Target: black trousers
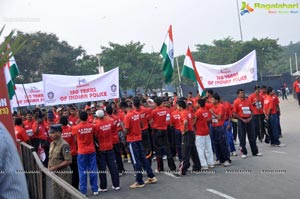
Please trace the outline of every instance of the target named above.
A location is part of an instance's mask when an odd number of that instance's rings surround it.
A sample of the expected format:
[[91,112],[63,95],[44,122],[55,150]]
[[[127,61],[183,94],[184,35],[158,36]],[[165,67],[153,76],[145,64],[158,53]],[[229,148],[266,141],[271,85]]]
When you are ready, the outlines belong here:
[[240,120],[238,120],[239,135],[240,145],[241,149],[243,154],[247,155],[246,142],[246,135],[247,135],[249,142],[252,154],[255,155],[258,153],[258,149],[256,143],[256,138],[254,130],[253,122],[252,120],[248,123],[247,124],[243,122]]
[[253,121],[254,127],[255,139],[262,140],[264,139],[266,133],[265,128],[264,122],[265,116],[264,114],[259,114],[261,115],[253,115]]
[[182,135],[182,148],[181,146],[182,152],[182,161],[180,165],[180,171],[182,175],[186,175],[187,170],[190,166],[190,157],[192,160],[194,165],[193,166],[193,171],[200,171],[201,169],[201,165],[197,151],[195,143],[195,133],[192,131],[187,131],[186,133]]
[[72,162],[70,166],[72,173],[72,186],[77,189],[79,189],[79,177],[78,170],[77,155],[73,156],[72,157]]
[[168,140],[167,131],[165,130],[153,129],[152,140],[153,138],[153,148],[155,152],[157,160],[157,170],[160,171],[164,171],[164,165],[162,157],[163,156],[162,152],[164,149],[164,151],[167,156],[168,165],[171,171],[175,171],[176,170],[176,166],[171,152],[170,147]]
[[146,158],[148,161],[151,167],[152,161],[152,155],[153,157],[151,138],[149,128],[142,130],[142,142],[144,149],[144,151]]
[[119,173],[123,173],[125,171],[124,166],[121,155],[121,147],[122,143],[115,143],[117,144],[113,144],[113,150],[115,155],[117,168]]

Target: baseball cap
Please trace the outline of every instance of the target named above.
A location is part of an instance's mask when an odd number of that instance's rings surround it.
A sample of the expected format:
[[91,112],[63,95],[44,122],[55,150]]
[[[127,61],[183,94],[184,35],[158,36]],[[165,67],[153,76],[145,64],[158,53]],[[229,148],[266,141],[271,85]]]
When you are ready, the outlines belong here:
[[103,110],[98,110],[95,112],[95,116],[100,117],[98,118],[103,118],[104,116],[105,115]]

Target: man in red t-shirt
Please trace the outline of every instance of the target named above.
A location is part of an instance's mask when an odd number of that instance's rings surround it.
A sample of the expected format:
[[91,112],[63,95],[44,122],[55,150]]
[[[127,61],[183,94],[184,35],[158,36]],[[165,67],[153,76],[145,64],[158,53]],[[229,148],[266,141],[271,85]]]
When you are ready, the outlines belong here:
[[[121,145],[118,133],[118,126],[120,125],[120,121],[119,117],[113,114],[113,109],[111,105],[107,105],[105,109],[107,114],[108,120],[109,118],[112,122],[112,137],[113,149],[119,174],[120,175],[124,175],[122,174],[126,171],[125,170],[121,155]],[[98,117],[97,113],[99,113],[100,112],[96,111],[96,114]]]
[[193,115],[187,108],[186,102],[183,100],[178,100],[177,105],[177,109],[179,110],[180,114],[180,128],[182,135],[182,162],[181,160],[179,171],[180,169],[180,175],[186,175],[187,171],[187,170],[190,166],[190,158],[191,158],[193,162],[193,166],[192,170],[195,172],[199,172],[201,169],[201,165],[197,151],[195,144],[195,142],[194,123],[193,119],[194,119]]
[[225,115],[225,110],[224,106],[220,103],[220,97],[218,93],[214,93],[211,97],[212,106],[210,107],[209,111],[212,116],[212,125],[211,130],[212,142],[215,150],[216,156],[216,164],[218,164],[222,163],[225,168],[231,164],[229,148],[227,143],[226,134],[224,127]]
[[78,118],[76,109],[73,107],[71,107],[70,110],[70,114],[68,118],[69,122],[70,125],[72,126],[77,125],[77,124],[79,120],[79,118]]
[[214,166],[213,154],[210,135],[209,132],[209,125],[208,125],[211,120],[211,115],[207,110],[205,107],[205,100],[203,99],[199,99],[198,102],[199,107],[195,114],[194,122],[196,131],[196,144],[197,150],[201,164],[201,169],[206,170],[209,168],[213,168]]
[[234,102],[233,109],[233,116],[238,119],[238,123],[239,135],[240,145],[242,154],[241,158],[243,158],[243,159],[247,157],[246,140],[246,133],[247,135],[251,150],[253,156],[262,156],[262,154],[258,152],[258,148],[256,144],[256,133],[254,132],[254,128],[252,120],[252,115],[253,115],[252,111],[253,107],[251,103],[248,99],[245,98],[245,93],[243,89],[238,89],[237,92],[238,97],[237,98]]
[[272,97],[273,89],[272,87],[268,87],[267,90],[267,95],[264,100],[264,104],[263,109],[265,116],[265,118],[268,122],[269,128],[268,126],[268,131],[270,136],[271,146],[279,146],[277,147],[285,146],[285,144],[281,144],[279,140],[278,115],[278,111],[276,105],[275,98]]
[[77,160],[77,150],[76,139],[74,135],[72,133],[72,128],[69,124],[68,118],[65,116],[61,116],[59,122],[62,126],[62,137],[70,146],[71,154],[72,158],[72,162],[70,165],[70,166],[72,173],[72,186],[77,189],[79,189],[79,178]]
[[253,121],[255,136],[262,142],[263,138],[264,140],[265,130],[264,121],[265,117],[263,111],[263,103],[264,99],[260,92],[260,88],[259,86],[255,86],[254,88],[255,92],[251,94],[248,98],[251,104],[253,113]]
[[[136,181],[134,184],[130,185],[130,188],[141,188],[145,186],[145,184],[149,184],[157,182],[157,178],[156,178],[146,157],[143,150],[141,128],[142,122],[141,124],[140,114],[134,110],[133,109],[132,105],[124,104],[124,108],[126,109],[127,113],[124,119],[124,123],[126,138],[131,157],[134,170],[136,173]],[[133,105],[135,109],[139,109],[141,105],[138,97],[134,97],[133,100]],[[144,183],[143,179],[143,175],[141,172],[143,168],[147,173],[148,178]]]
[[[180,163],[182,160],[182,152],[181,148],[182,138],[182,134],[180,130],[180,113],[178,109],[177,108],[177,104],[174,108],[176,109],[171,112],[170,121],[170,126],[175,129],[174,130],[176,142],[176,150],[179,161]],[[178,101],[177,99],[176,102]]]
[[154,149],[157,160],[157,171],[160,172],[164,171],[164,169],[162,149],[164,149],[168,161],[168,165],[171,171],[175,171],[176,170],[176,166],[171,152],[170,146],[167,135],[167,115],[171,116],[170,115],[170,110],[162,105],[162,99],[158,96],[154,101],[156,107],[152,110],[150,118],[150,122],[153,130],[152,134],[153,142],[153,149]]
[[19,140],[28,144],[31,145],[31,143],[30,139],[27,134],[24,128],[23,127],[23,122],[21,118],[15,118],[14,124],[15,124],[14,130],[15,130],[16,139],[20,139]]
[[[107,181],[106,174],[107,172],[106,167],[108,167],[111,177],[112,184],[112,188],[115,190],[119,190],[120,188],[120,183],[118,171],[115,162],[116,161],[113,149],[113,131],[115,131],[116,130],[114,122],[111,118],[107,117],[106,118],[103,110],[98,110],[97,109],[96,114],[99,119],[96,125],[96,134],[95,136],[97,140],[99,145],[99,149],[97,153],[97,160],[99,172],[100,184],[100,192],[106,192],[107,190]],[[106,108],[110,107],[111,108],[111,112],[112,114],[112,109],[110,106],[106,106]]]
[[93,191],[94,195],[98,195],[97,172],[96,154],[94,142],[94,134],[96,133],[95,128],[91,123],[86,120],[88,120],[88,116],[87,112],[83,111],[79,114],[80,121],[81,121],[78,125],[74,126],[72,130],[72,134],[76,136],[77,140],[78,150],[77,160],[78,164],[79,178],[79,189],[82,194],[87,194],[87,173],[89,173],[90,182],[92,191]]
[[295,92],[297,96],[299,108],[300,106],[300,77],[297,77],[295,83],[294,81],[293,86],[294,92]]

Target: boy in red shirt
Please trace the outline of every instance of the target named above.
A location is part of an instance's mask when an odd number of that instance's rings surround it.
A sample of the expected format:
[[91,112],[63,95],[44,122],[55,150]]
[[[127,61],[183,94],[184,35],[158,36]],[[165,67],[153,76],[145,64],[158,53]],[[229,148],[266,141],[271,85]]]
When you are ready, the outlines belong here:
[[15,126],[14,128],[16,136],[16,138],[23,142],[27,143],[27,144],[31,145],[31,142],[24,128],[23,127],[23,122],[21,118],[16,118],[14,124],[15,122]]
[[211,137],[212,135],[212,141],[214,145],[217,159],[216,164],[222,163],[225,168],[231,164],[229,148],[227,143],[226,134],[224,127],[223,128],[225,117],[225,109],[223,105],[219,103],[220,101],[220,96],[216,93],[214,93],[211,98],[212,105],[209,110],[212,116],[212,126],[211,131],[212,129]]
[[210,139],[209,128],[208,124],[211,120],[211,116],[210,113],[206,110],[205,105],[205,100],[203,99],[199,99],[198,102],[200,108],[196,111],[194,120],[196,132],[196,144],[197,150],[201,164],[201,169],[206,170],[209,168],[213,168],[214,166],[213,153],[212,148],[211,137]]
[[175,171],[176,170],[176,166],[171,152],[169,143],[167,135],[167,115],[170,114],[170,110],[162,105],[162,99],[158,96],[154,101],[156,107],[152,110],[150,118],[150,122],[153,130],[152,134],[153,136],[153,145],[155,153],[157,160],[157,171],[160,172],[164,171],[164,167],[162,155],[162,150],[163,148],[165,152],[167,157],[168,163],[168,165],[171,171]]
[[[130,185],[130,188],[139,188],[144,187],[145,184],[149,184],[157,182],[157,179],[153,173],[153,172],[145,156],[143,149],[141,129],[141,122],[139,113],[132,109],[131,105],[125,105],[124,103],[124,107],[127,111],[127,113],[124,120],[126,139],[131,156],[134,169],[136,173],[136,181],[134,184]],[[133,104],[136,109],[140,109],[140,102],[139,98],[135,97],[133,99]],[[144,183],[143,178],[143,174],[141,173],[142,169],[142,168],[147,172],[148,178]]]
[[99,119],[96,125],[96,135],[95,135],[99,145],[99,150],[97,153],[97,160],[99,172],[100,184],[100,192],[106,192],[107,188],[106,167],[108,167],[111,176],[112,186],[113,184],[112,189],[116,190],[120,190],[120,184],[119,177],[116,164],[115,165],[116,158],[115,160],[115,155],[113,149],[113,136],[112,131],[115,131],[114,127],[114,123],[110,118],[106,117],[103,110],[99,110],[95,112],[97,113],[96,114]]
[[[170,125],[174,128],[176,141],[176,150],[178,157],[180,163],[182,160],[182,149],[181,151],[182,135],[180,129],[180,113],[176,106],[175,105],[175,110],[171,113],[170,120]],[[176,104],[177,102],[179,100],[176,100]]]
[[294,92],[296,93],[298,100],[298,104],[300,108],[300,78],[298,77],[297,77],[295,83],[294,81],[293,86]]
[[81,121],[78,125],[74,126],[72,130],[72,134],[76,136],[77,140],[78,148],[78,152],[77,159],[79,175],[79,189],[81,193],[86,195],[87,191],[87,172],[89,172],[90,183],[94,195],[98,195],[97,172],[96,153],[94,143],[94,134],[96,133],[95,128],[92,124],[88,122],[88,116],[87,112],[83,111],[78,115]]
[[182,135],[182,162],[181,160],[179,171],[180,169],[180,175],[186,175],[187,171],[187,170],[190,166],[190,159],[191,157],[194,164],[192,170],[195,172],[199,172],[201,169],[201,165],[197,151],[195,144],[195,135],[193,126],[194,126],[193,116],[192,114],[187,108],[186,102],[183,100],[178,100],[177,105],[177,107],[180,112],[180,128]]
[[68,118],[65,116],[61,116],[63,117],[60,117],[59,123],[63,125],[61,126],[62,130],[62,138],[69,144],[71,152],[72,160],[72,164],[71,162],[70,166],[72,173],[72,186],[77,189],[79,188],[79,178],[77,160],[77,150],[76,139],[74,135],[72,133],[72,128],[69,124]]
[[261,155],[263,154],[258,152],[258,148],[256,144],[256,133],[254,132],[254,128],[252,120],[252,106],[251,102],[247,99],[245,97],[245,93],[243,89],[238,89],[237,92],[238,98],[234,101],[233,110],[233,115],[238,119],[238,123],[239,137],[241,150],[242,154],[241,158],[243,158],[243,159],[247,157],[246,140],[246,133],[247,135],[251,150],[253,156],[263,156]]

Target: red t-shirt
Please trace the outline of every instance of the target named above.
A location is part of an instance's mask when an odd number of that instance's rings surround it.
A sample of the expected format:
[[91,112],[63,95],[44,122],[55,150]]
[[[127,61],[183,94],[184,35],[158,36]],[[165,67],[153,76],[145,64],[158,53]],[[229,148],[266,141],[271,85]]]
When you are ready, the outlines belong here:
[[140,123],[140,117],[139,113],[134,111],[135,110],[132,110],[128,111],[124,119],[124,126],[128,131],[127,135],[126,136],[126,141],[129,142],[141,141],[142,139]]
[[121,122],[124,123],[124,121],[125,113],[121,110],[119,110],[117,114],[118,115],[114,115],[117,116],[119,120],[119,124],[117,126],[117,131],[120,132],[118,131],[123,131],[121,124]]
[[300,92],[300,81],[296,80],[293,84],[293,89],[294,87],[295,92],[298,92],[296,93]]
[[34,138],[42,140],[47,140],[48,136],[46,129],[46,127],[44,121],[38,125],[38,122],[36,120],[32,126],[34,132],[36,130],[37,126],[40,126],[38,127],[38,131],[37,135],[35,132],[32,137],[33,138]]
[[202,136],[206,136],[209,135],[209,130],[208,121],[211,117],[210,113],[204,108],[200,108],[196,111],[195,115],[196,119],[195,128],[196,126],[196,135]]
[[174,127],[175,129],[180,130],[180,111],[178,109],[174,110],[171,114],[171,119],[170,117],[171,122],[170,122]]
[[[108,119],[110,119],[112,123],[111,130],[112,136],[112,140],[113,144],[116,144],[120,142],[118,134],[118,125],[120,125],[120,121],[118,117],[114,115],[108,115],[108,117],[107,115]],[[101,119],[100,120],[101,122]]]
[[187,128],[186,130],[189,131],[194,131],[193,124],[193,115],[189,110],[185,109],[184,109],[180,111],[180,129],[183,134],[184,128],[184,122],[186,119],[188,123]]
[[275,105],[274,100],[272,96],[267,95],[264,100],[264,104],[263,109],[265,114],[268,114],[269,110],[271,109],[270,115],[271,114],[275,114],[277,113],[276,104]]
[[247,118],[251,117],[252,111],[252,106],[249,100],[247,99],[242,100],[239,98],[238,98],[234,101],[233,108],[233,112],[237,114],[240,118]]
[[225,121],[229,119],[229,117],[232,117],[232,107],[230,103],[226,101],[222,102],[222,103],[225,109]]
[[114,121],[109,118],[100,118],[95,126],[96,130],[96,134],[95,135],[98,141],[99,146],[99,150],[102,151],[112,150],[113,148],[113,140],[112,129]]
[[16,126],[14,127],[16,138],[22,141],[23,142],[28,142],[26,141],[30,140],[27,134],[25,129],[23,127],[19,126]]
[[72,128],[72,133],[74,136],[75,134],[77,138],[78,152],[80,154],[89,154],[95,152],[94,139],[93,137],[95,133],[95,127],[90,123],[86,121],[85,122],[81,122],[77,125]]
[[92,124],[94,120],[94,116],[93,115],[89,115],[88,118],[88,120],[87,121]]
[[222,118],[218,119],[212,115],[212,126],[214,127],[223,126],[225,119],[225,109],[223,105],[219,103],[215,105],[213,105],[211,106],[211,110],[217,115],[221,115],[221,117]]
[[77,116],[69,115],[68,119],[70,124],[73,126],[78,124],[77,123],[79,119]]
[[152,110],[150,118],[153,120],[152,124],[152,128],[162,130],[166,130],[167,128],[167,122],[166,120],[167,114],[170,114],[170,110],[168,108],[160,106],[159,106]]
[[77,155],[77,149],[75,137],[76,136],[72,135],[72,127],[68,125],[66,126],[62,126],[62,138],[66,141],[67,141],[70,146],[71,151],[71,155],[73,156]]
[[263,103],[264,99],[262,95],[260,94],[257,95],[255,92],[251,94],[248,98],[248,99],[250,102],[252,106],[253,115],[258,115],[263,114]]
[[140,129],[143,130],[150,128],[148,126],[148,124],[151,112],[151,109],[150,108],[142,107],[141,105],[140,109],[136,109],[134,110],[140,114],[141,121],[143,125],[144,126]]
[[24,121],[23,122],[24,128],[27,134],[30,138],[33,136],[33,128],[32,127],[35,121],[34,120],[30,121],[26,120]]

